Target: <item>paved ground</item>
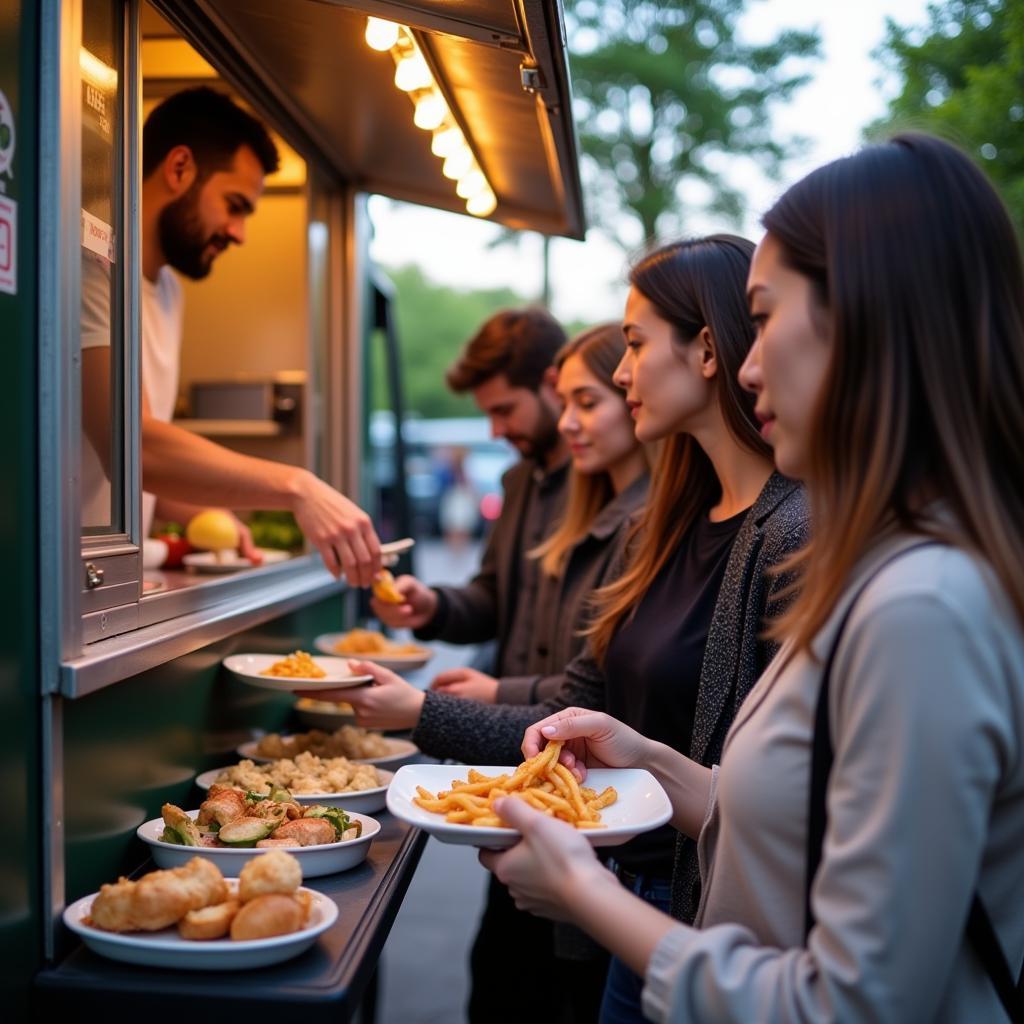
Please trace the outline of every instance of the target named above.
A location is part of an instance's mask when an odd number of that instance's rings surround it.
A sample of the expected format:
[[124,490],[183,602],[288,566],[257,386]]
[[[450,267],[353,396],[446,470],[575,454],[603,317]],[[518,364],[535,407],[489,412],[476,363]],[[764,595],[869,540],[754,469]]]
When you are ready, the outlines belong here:
[[[468,954],[485,893],[486,877],[473,848],[441,844],[430,839],[388,941],[380,963],[381,980],[376,1024],[457,1024],[464,1019],[464,1008],[468,992]],[[473,574],[479,561],[479,546],[454,551],[439,542],[420,542],[417,547],[417,572],[426,582],[459,582]],[[431,664],[410,681],[426,686],[437,671],[468,662],[474,649],[440,645]]]

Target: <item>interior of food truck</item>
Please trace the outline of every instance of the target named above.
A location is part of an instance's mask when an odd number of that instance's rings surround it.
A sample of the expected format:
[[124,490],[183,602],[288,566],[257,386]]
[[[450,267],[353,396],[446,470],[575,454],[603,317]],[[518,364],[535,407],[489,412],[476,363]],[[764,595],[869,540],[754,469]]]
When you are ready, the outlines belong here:
[[[8,626],[21,651],[0,683],[6,738],[24,794],[23,841],[5,860],[0,949],[17,972],[20,1006],[31,992],[38,1012],[171,1015],[182,973],[117,968],[84,950],[62,923],[62,913],[81,897],[147,863],[135,829],[169,801],[191,807],[195,775],[224,763],[246,737],[293,726],[294,696],[244,685],[223,663],[241,651],[282,655],[355,622],[349,588],[326,571],[316,553],[300,549],[284,562],[226,576],[163,572],[145,565],[140,414],[140,181],[142,120],[159,100],[193,84],[214,84],[267,123],[284,157],[280,171],[269,177],[242,246],[232,246],[204,282],[182,281],[186,313],[173,417],[181,427],[248,455],[307,467],[376,516],[384,541],[401,536],[401,509],[375,507],[368,401],[372,374],[384,376],[392,415],[401,423],[401,377],[388,284],[368,260],[367,196],[373,193],[521,228],[581,238],[583,217],[560,8],[553,0],[323,2],[319,0],[49,0],[41,5],[15,4],[16,17],[2,26],[4,92],[15,95],[8,73],[20,84],[19,160],[18,171],[20,232],[30,243],[13,317],[19,366],[32,366],[31,386],[15,388],[4,414],[25,443],[17,479],[22,605]],[[381,813],[384,825],[364,868],[321,883],[340,919],[298,971],[229,978],[186,976],[212,1014],[274,1004],[276,1017],[346,1019],[366,999],[376,962],[424,845],[424,836]],[[101,388],[86,382],[87,342],[82,326],[83,279],[99,266],[106,305]],[[96,456],[108,488],[96,504],[87,504],[83,480],[86,449]]]

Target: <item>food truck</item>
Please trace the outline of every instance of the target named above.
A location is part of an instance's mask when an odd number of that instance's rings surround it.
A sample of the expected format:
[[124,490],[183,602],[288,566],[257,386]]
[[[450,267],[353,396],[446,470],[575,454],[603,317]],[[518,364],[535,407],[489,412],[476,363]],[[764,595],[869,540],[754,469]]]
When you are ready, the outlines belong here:
[[[237,450],[308,468],[372,512],[379,510],[367,467],[369,386],[373,373],[383,374],[396,421],[401,422],[401,375],[388,284],[368,260],[367,197],[373,193],[540,232],[582,238],[583,220],[562,12],[553,0],[0,0],[0,319],[7,386],[0,408],[3,554],[7,591],[0,632],[0,780],[11,819],[0,855],[0,950],[5,1020],[41,1017],[214,1019],[256,1008],[278,1020],[345,1020],[368,1002],[375,964],[418,860],[424,837],[379,810],[381,831],[360,868],[315,880],[339,914],[309,953],[281,965],[239,972],[124,965],[87,951],[61,921],[65,907],[148,862],[135,830],[168,802],[194,808],[196,774],[231,761],[239,741],[292,724],[294,695],[246,686],[221,665],[237,652],[287,653],[354,623],[354,597],[308,549],[273,564],[223,574],[150,568],[143,529],[140,423],[140,172],[142,119],[159,100],[189,85],[208,84],[227,92],[270,126],[283,157],[248,228],[248,238],[200,284],[186,282],[178,422]],[[109,388],[83,388],[81,322],[83,267],[99,262],[109,279]],[[384,541],[402,536],[408,508],[399,493],[379,524]],[[103,448],[104,488],[86,496],[88,448]],[[106,431],[99,446],[83,425],[98,416]]]

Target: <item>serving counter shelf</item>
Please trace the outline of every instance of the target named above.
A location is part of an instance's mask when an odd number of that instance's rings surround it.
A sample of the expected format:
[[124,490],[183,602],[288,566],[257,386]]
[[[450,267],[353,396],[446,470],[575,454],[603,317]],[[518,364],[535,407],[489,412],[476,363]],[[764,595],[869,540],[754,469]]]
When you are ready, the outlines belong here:
[[213,1021],[272,1020],[276,1024],[339,1024],[352,1018],[363,997],[426,842],[426,834],[382,812],[382,829],[365,863],[349,871],[312,880],[311,885],[338,904],[339,918],[306,954],[276,966],[228,972],[198,972],[137,967],[101,958],[78,943],[59,963],[35,976],[33,1008],[36,1019],[76,1019],[139,1020],[151,1024]]

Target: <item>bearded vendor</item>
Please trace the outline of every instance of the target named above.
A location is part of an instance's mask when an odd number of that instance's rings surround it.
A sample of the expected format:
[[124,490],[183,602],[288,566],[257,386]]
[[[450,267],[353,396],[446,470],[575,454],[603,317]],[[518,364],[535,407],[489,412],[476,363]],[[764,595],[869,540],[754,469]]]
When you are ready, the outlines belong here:
[[[154,517],[187,521],[200,506],[218,505],[230,509],[289,509],[309,541],[319,549],[326,566],[336,577],[343,571],[350,583],[367,587],[380,567],[380,544],[368,514],[307,469],[241,455],[170,423],[177,394],[183,318],[183,294],[175,272],[197,281],[209,275],[214,260],[230,246],[244,243],[247,218],[253,214],[262,195],[265,177],[278,169],[278,150],[264,125],[227,96],[206,86],[173,94],[152,110],[144,125],[141,200],[141,311],[143,535],[148,536]],[[110,264],[100,255],[83,251],[81,335],[83,396],[83,521],[89,523],[90,505],[102,501],[109,474],[109,404],[101,399],[111,390]],[[248,530],[240,529],[240,552],[244,557],[254,552]]]

